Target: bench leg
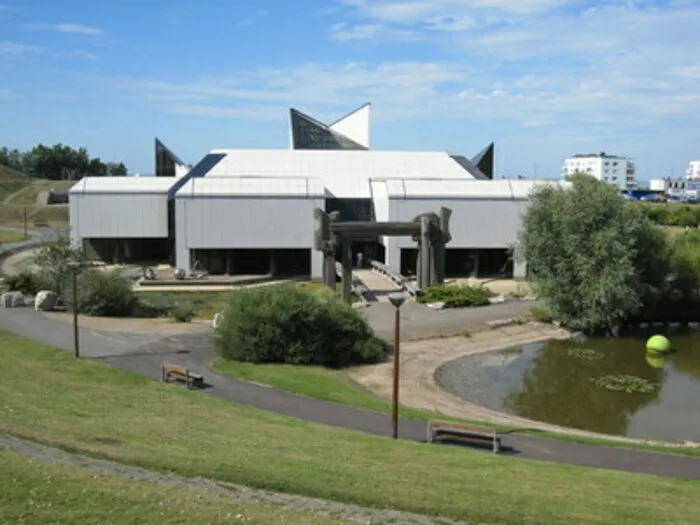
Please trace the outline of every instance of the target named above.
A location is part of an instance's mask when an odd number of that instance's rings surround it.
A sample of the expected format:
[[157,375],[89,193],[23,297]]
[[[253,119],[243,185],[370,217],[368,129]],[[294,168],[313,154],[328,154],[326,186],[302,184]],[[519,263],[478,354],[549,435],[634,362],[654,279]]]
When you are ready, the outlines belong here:
[[430,444],[431,443],[433,442],[433,437],[432,426],[430,422],[429,421],[427,425],[426,438],[426,442]]

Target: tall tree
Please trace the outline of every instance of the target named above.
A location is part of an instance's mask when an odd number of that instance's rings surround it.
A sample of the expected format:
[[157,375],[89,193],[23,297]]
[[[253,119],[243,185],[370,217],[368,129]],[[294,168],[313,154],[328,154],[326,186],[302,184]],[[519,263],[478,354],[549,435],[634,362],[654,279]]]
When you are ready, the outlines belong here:
[[621,197],[615,188],[586,175],[571,177],[572,188],[545,186],[537,187],[531,196],[531,203],[524,215],[517,256],[527,261],[530,269],[530,277],[536,290],[548,303],[555,317],[571,328],[588,332],[609,330],[636,313],[644,306],[658,298],[668,272],[668,251],[663,233],[651,223],[635,205]]

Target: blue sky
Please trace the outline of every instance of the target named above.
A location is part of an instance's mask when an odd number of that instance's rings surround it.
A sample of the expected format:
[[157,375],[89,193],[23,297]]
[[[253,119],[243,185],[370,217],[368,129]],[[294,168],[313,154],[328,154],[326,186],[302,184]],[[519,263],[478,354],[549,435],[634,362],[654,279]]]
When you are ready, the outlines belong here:
[[498,174],[557,177],[564,158],[574,153],[603,151],[635,158],[641,180],[684,171],[689,160],[700,158],[700,0],[609,0],[605,2],[555,0],[151,0],[147,2],[100,0],[0,0],[0,145],[26,149],[39,142],[83,146],[104,160],[124,160],[132,171],[146,173],[153,170],[153,139],[156,135],[188,162],[194,163],[212,148],[286,148],[288,144],[288,110],[290,105],[328,122],[370,100],[373,105],[372,143],[375,149],[438,149],[473,155],[492,140],[496,142]]

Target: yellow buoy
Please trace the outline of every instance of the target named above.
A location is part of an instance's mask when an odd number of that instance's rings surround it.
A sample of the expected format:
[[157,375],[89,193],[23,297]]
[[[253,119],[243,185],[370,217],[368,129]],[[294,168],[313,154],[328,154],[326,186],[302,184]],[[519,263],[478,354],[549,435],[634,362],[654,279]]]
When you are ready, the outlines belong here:
[[647,350],[654,352],[663,353],[668,353],[671,349],[671,344],[669,340],[665,336],[656,334],[658,335],[654,335],[647,340],[646,346]]
[[648,352],[646,355],[646,360],[649,365],[653,368],[657,369],[661,369],[665,367],[668,363],[668,357],[659,354],[661,353]]

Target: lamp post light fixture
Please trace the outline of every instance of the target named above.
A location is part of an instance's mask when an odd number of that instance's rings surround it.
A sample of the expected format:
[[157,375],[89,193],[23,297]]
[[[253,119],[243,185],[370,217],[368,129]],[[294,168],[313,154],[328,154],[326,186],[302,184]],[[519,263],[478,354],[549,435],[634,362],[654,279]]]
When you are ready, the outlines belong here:
[[391,293],[388,297],[391,304],[395,307],[394,330],[393,357],[393,376],[392,399],[392,422],[393,438],[398,439],[398,417],[399,395],[399,377],[400,365],[399,361],[400,355],[400,309],[406,300],[406,296],[402,293]]
[[73,320],[74,342],[74,354],[75,358],[80,358],[79,337],[78,314],[78,302],[77,279],[78,273],[82,266],[81,262],[75,261],[70,261],[66,264],[72,271],[72,278]]

